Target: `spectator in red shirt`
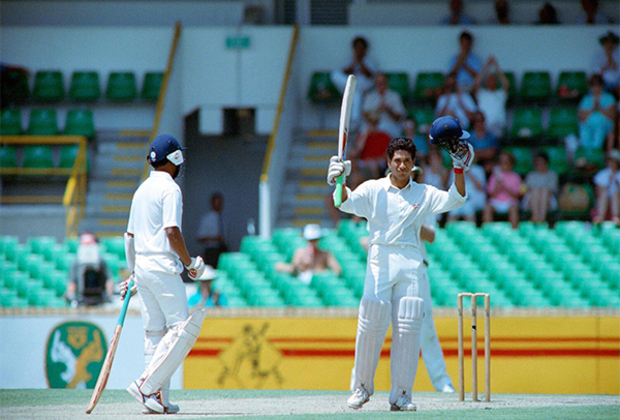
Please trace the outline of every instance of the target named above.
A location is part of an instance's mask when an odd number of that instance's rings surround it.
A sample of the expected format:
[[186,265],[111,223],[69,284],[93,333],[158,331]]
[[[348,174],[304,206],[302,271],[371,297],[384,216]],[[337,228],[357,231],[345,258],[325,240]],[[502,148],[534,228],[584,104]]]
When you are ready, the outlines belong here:
[[381,177],[387,168],[386,159],[386,152],[390,139],[389,134],[384,131],[378,129],[379,116],[378,113],[371,113],[366,116],[367,123],[364,129],[356,138],[355,142],[349,155],[352,161],[352,169],[351,177],[352,185],[359,185],[364,181],[370,179],[375,179]]

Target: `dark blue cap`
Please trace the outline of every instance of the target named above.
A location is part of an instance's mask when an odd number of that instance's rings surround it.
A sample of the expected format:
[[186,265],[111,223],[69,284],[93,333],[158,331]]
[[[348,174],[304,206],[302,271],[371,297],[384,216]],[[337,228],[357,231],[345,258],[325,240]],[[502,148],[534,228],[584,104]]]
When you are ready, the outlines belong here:
[[443,116],[435,120],[432,125],[429,132],[430,142],[432,145],[438,144],[446,140],[453,140],[458,139],[465,140],[469,138],[470,134],[466,131],[463,130],[458,119],[451,116]]
[[175,137],[167,134],[163,134],[158,136],[154,138],[150,145],[149,149],[149,153],[147,158],[149,163],[153,164],[161,162],[165,160],[167,156],[174,152],[178,150],[185,150],[187,149],[182,147]]

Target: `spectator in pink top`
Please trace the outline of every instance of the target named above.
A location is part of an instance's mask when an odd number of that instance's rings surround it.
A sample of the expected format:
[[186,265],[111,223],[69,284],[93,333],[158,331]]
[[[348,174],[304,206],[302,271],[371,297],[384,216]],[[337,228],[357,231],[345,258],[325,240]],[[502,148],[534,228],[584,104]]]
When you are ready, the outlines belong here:
[[520,176],[513,171],[515,163],[515,159],[513,155],[506,152],[501,152],[499,156],[499,163],[494,169],[488,181],[487,188],[488,200],[483,212],[483,223],[492,222],[495,213],[508,214],[508,219],[514,229],[518,228],[519,216],[518,210],[521,193],[522,180]]

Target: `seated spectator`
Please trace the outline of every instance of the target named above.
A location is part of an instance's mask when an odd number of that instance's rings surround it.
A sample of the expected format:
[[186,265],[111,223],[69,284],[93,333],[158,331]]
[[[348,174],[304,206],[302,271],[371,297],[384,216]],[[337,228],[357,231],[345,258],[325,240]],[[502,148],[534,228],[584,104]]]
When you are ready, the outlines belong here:
[[576,24],[586,24],[590,25],[595,24],[609,24],[609,19],[608,19],[598,11],[598,0],[581,0],[582,10],[583,8],[583,14],[577,20]]
[[509,81],[501,70],[495,56],[489,56],[485,65],[476,78],[474,86],[474,93],[478,105],[478,109],[484,114],[488,130],[494,134],[499,139],[503,137],[506,127],[506,106],[510,85]]
[[604,144],[608,135],[614,126],[615,108],[615,99],[611,94],[603,91],[603,79],[601,75],[595,74],[590,78],[589,82],[590,92],[584,96],[580,103],[578,115],[580,123],[580,143],[584,148],[592,150],[602,150]]
[[561,24],[557,17],[557,12],[555,8],[551,3],[548,2],[543,5],[539,11],[539,20],[535,24],[543,25],[556,24]]
[[[468,198],[463,207],[450,211],[448,215],[448,221],[454,221],[459,220],[476,221],[476,212],[483,212],[486,202],[486,175],[483,167],[474,162],[468,171],[464,173],[467,194]],[[454,181],[454,175],[451,170],[448,185],[451,185]]]
[[614,149],[608,152],[606,159],[606,167],[597,173],[594,178],[594,183],[596,187],[596,213],[593,222],[596,223],[611,219],[616,225],[620,226],[620,150]]
[[403,128],[404,136],[413,140],[417,150],[416,155],[416,162],[421,163],[425,163],[428,154],[429,148],[429,142],[425,137],[418,134],[416,122],[411,118],[406,118],[403,122]]
[[434,147],[430,147],[427,159],[428,162],[423,169],[423,177],[424,183],[435,187],[442,190],[446,190],[446,187],[449,174],[447,168],[443,166],[443,158],[440,149]]
[[378,72],[375,77],[375,89],[367,94],[364,99],[363,106],[363,117],[368,124],[370,118],[378,117],[377,129],[381,131],[386,132],[392,137],[399,137],[402,133],[401,120],[405,112],[405,109],[399,94],[388,88],[388,81],[386,75]]
[[499,25],[509,25],[512,23],[509,14],[510,14],[509,5],[506,0],[495,0],[495,18],[489,23]]
[[91,233],[83,233],[80,237],[76,258],[73,263],[70,270],[70,275],[65,298],[70,302],[72,307],[100,305],[104,303],[110,302],[113,292],[112,274],[102,256],[96,236]]
[[213,289],[213,281],[217,279],[219,272],[209,265],[206,265],[203,274],[195,280],[200,282],[199,287],[195,294],[189,297],[188,301],[188,305],[192,310],[207,307],[212,307],[227,306],[227,301],[225,296],[221,293]]
[[449,4],[450,10],[450,15],[442,19],[441,23],[445,25],[470,25],[476,23],[473,18],[463,13],[463,4],[462,0],[451,0]]
[[470,119],[475,111],[477,110],[475,102],[470,94],[459,89],[457,90],[456,78],[450,75],[445,78],[444,92],[438,99],[435,111],[436,117],[446,116],[449,115],[458,119],[464,129],[469,128],[470,123]]
[[525,181],[526,191],[522,203],[523,209],[531,211],[531,221],[535,223],[542,223],[546,220],[548,211],[557,209],[558,204],[557,197],[559,190],[559,179],[557,173],[549,169],[549,157],[546,153],[542,152],[536,155],[534,159],[534,166],[535,170],[527,174]]
[[618,48],[620,39],[616,33],[609,31],[598,39],[603,48],[598,50],[597,51],[594,57],[594,72],[600,74],[603,78],[605,90],[610,93],[615,94],[617,89],[620,84],[620,48]]
[[476,76],[482,67],[482,61],[480,57],[474,53],[472,51],[474,39],[472,34],[467,31],[462,31],[459,37],[459,53],[452,57],[449,64],[449,74],[455,76],[459,88],[468,91],[472,89],[474,82]]
[[321,227],[317,224],[309,224],[304,227],[303,236],[308,242],[307,246],[296,250],[290,264],[281,262],[275,264],[275,269],[279,271],[296,275],[300,281],[306,284],[310,284],[314,273],[322,272],[330,268],[338,277],[341,273],[341,267],[331,252],[322,250],[318,247],[318,243],[322,236]]
[[488,181],[487,188],[488,200],[483,212],[483,223],[492,222],[496,213],[508,215],[508,219],[513,228],[517,229],[519,221],[519,212],[518,208],[521,195],[522,178],[513,170],[515,163],[515,157],[511,154],[502,151],[499,156],[499,164],[494,169]]
[[345,64],[342,70],[331,72],[331,78],[332,82],[339,90],[343,92],[345,88],[348,75],[352,74],[356,76],[357,82],[354,94],[350,119],[352,129],[358,129],[361,123],[364,95],[372,88],[374,83],[373,79],[377,68],[372,59],[367,56],[369,47],[368,41],[363,37],[359,36],[353,39],[352,44],[353,54],[349,62]]
[[386,157],[386,150],[391,138],[389,134],[384,131],[379,130],[377,126],[379,118],[378,114],[374,113],[367,116],[367,123],[364,129],[356,138],[349,156],[352,162],[351,175],[351,186],[354,187],[369,179],[375,179],[381,177],[387,168]]
[[499,148],[499,142],[494,134],[487,130],[486,126],[485,115],[481,112],[477,112],[473,115],[471,135],[468,140],[474,147],[478,164],[484,168],[485,172],[490,173],[497,155]]

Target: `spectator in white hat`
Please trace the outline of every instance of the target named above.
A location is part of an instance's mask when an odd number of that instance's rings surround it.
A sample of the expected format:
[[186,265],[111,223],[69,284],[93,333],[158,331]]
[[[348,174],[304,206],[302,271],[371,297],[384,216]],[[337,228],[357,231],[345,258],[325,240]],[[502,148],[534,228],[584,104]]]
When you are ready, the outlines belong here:
[[212,266],[206,265],[203,274],[195,279],[196,281],[200,282],[197,292],[188,298],[188,307],[195,309],[199,309],[205,307],[214,307],[227,306],[227,298],[221,293],[213,288],[213,282],[217,279],[220,274],[219,270],[214,270]]

